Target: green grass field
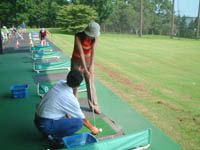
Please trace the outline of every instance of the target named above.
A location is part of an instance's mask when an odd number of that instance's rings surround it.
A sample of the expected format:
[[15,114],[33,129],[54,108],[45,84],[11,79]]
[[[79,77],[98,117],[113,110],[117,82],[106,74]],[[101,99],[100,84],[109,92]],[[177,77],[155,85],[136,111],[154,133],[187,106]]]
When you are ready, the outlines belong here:
[[[96,61],[95,62],[96,67],[95,70],[97,78],[110,88],[118,95],[128,102],[133,108],[142,114],[168,135],[174,139],[178,143],[186,150],[190,149],[195,150],[200,149],[200,41],[185,39],[169,39],[168,37],[158,36],[145,36],[141,38],[132,35],[110,34],[102,34],[100,38],[95,57]],[[74,37],[70,35],[55,33],[49,38],[67,54],[71,56],[74,41]]]

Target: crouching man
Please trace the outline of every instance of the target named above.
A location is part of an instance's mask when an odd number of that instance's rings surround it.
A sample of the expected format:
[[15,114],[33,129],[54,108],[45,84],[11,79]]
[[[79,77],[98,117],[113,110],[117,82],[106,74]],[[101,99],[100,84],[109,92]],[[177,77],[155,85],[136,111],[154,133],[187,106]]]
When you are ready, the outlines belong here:
[[79,130],[85,125],[92,133],[93,134],[97,134],[100,132],[99,129],[92,125],[85,117],[85,116],[80,108],[80,105],[77,99],[74,95],[73,92],[73,88],[77,88],[79,86],[83,79],[82,75],[79,71],[75,70],[71,71],[70,71],[65,82],[65,80],[58,81],[54,87],[44,96],[37,108],[35,116],[34,122],[37,128],[45,137],[49,137],[49,136],[60,141],[64,136],[68,136],[73,134]]

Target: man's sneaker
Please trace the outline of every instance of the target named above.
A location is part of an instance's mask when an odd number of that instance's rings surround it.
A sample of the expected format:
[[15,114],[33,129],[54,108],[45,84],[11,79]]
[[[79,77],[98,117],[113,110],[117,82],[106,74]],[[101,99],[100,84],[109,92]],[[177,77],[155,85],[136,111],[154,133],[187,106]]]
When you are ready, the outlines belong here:
[[48,140],[49,144],[52,149],[57,149],[64,148],[64,143],[60,140],[54,138],[50,135],[48,135]]

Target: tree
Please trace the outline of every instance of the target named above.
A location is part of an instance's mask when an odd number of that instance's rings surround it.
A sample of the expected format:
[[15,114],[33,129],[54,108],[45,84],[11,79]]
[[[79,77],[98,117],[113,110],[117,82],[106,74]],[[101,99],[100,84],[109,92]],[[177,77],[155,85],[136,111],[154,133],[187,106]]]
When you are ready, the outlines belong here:
[[178,25],[179,25],[179,33],[180,37],[186,37],[187,26],[186,21],[186,17],[184,16],[182,17],[181,18],[181,19]]
[[47,13],[48,17],[47,15],[48,21],[48,26],[51,27],[55,27],[56,25],[57,9],[58,11],[59,6],[56,1],[50,0],[49,0]]
[[110,16],[106,21],[105,24],[109,30],[112,30],[114,32],[129,32],[127,33],[133,32],[134,26],[133,22],[134,20],[135,12],[132,6],[128,3],[124,1],[120,0],[116,2],[113,13]]
[[[42,0],[44,1],[38,0],[34,0],[32,4],[32,6],[30,10],[29,11],[29,25],[39,27],[51,27],[55,26],[56,21],[57,11],[59,7],[59,6],[56,1],[58,0]],[[38,5],[39,4],[41,5]]]
[[170,26],[171,7],[171,1],[169,0],[152,0],[150,1],[151,5],[152,9],[153,9],[153,13],[151,27],[152,33],[159,34],[169,34]]
[[15,2],[7,0],[1,0],[0,5],[0,18],[2,25],[11,26],[15,21],[15,7],[12,6],[15,6]]
[[199,1],[198,13],[197,22],[196,35],[196,39],[200,38],[199,37],[200,25],[200,0]]
[[[44,26],[46,27],[55,26],[56,16],[57,15],[56,12],[58,8],[59,4],[58,6],[57,1],[58,1],[60,4],[62,0],[17,0],[1,0],[0,3],[0,18],[3,24],[9,26],[15,25],[15,26],[19,25],[23,22],[31,26],[38,26],[36,27]],[[62,5],[67,4],[63,2]]]
[[186,31],[186,37],[191,38],[196,38],[197,27],[196,29],[198,22],[198,18],[194,19],[196,20],[193,20],[190,22]]
[[[143,0],[143,29],[143,34],[167,34],[169,33],[170,23],[170,15],[171,1],[169,0],[164,0],[166,1],[160,0]],[[127,29],[125,32],[129,32],[130,34],[133,30],[137,35],[140,28],[140,6],[141,8],[140,2],[142,1],[136,0],[118,0],[115,4],[114,10],[110,17],[106,20],[106,26],[113,31],[114,29],[116,33],[116,29],[121,29],[122,26],[125,25]],[[122,31],[123,33],[123,30],[119,30]]]
[[34,3],[33,4],[33,0],[17,0],[16,3],[15,9],[16,11],[16,19],[15,17],[16,21],[16,24],[21,24],[22,22],[29,23],[29,19],[30,15],[29,12]]
[[[48,13],[48,1],[46,0],[41,1],[39,0],[35,0],[30,11],[30,24],[31,26],[42,27],[47,27],[48,25],[48,17],[47,19]],[[41,5],[38,5],[39,4]]]
[[114,4],[114,0],[71,0],[72,3],[76,4],[80,4],[87,5],[91,7],[96,10],[98,18],[98,22],[101,24],[109,17],[113,10]]
[[57,24],[58,26],[63,28],[65,31],[73,33],[80,31],[82,31],[88,24],[91,20],[95,20],[97,18],[97,14],[95,10],[88,6],[82,5],[77,5],[69,4],[71,5],[67,5],[60,7],[60,8],[57,14]]

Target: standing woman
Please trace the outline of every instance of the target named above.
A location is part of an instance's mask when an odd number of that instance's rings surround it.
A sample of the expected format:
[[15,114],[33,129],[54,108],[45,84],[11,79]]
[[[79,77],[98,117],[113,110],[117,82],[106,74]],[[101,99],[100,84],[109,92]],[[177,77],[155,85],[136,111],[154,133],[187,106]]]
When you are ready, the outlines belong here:
[[46,46],[47,45],[46,38],[47,34],[50,34],[50,32],[44,28],[42,28],[39,33],[40,42],[42,46]]
[[[84,75],[85,80],[87,89],[88,102],[90,107],[96,114],[100,114],[101,113],[98,105],[95,87],[94,82],[94,59],[95,51],[98,40],[98,38],[100,34],[100,28],[99,24],[93,21],[89,23],[89,24],[84,31],[76,33],[75,36],[74,44],[74,48],[71,61],[71,70],[73,70],[73,69],[81,71]],[[74,95],[77,96],[77,94],[78,88],[74,89]]]

